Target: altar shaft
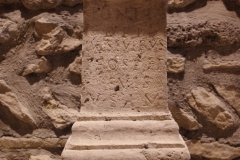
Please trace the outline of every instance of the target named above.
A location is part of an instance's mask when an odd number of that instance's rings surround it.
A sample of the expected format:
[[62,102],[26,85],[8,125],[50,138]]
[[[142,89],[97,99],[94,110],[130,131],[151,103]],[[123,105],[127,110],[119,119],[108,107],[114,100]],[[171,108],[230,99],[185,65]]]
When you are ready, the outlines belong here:
[[166,6],[166,1],[162,0],[155,1],[151,0],[148,1],[144,0],[111,0],[105,1],[93,0],[84,2],[84,8],[85,32],[84,34],[82,71],[83,82],[82,103],[81,112],[86,112],[107,113],[112,112],[116,113],[139,112],[154,112],[158,111],[167,112],[167,75],[165,62],[166,52],[166,18],[165,14]]

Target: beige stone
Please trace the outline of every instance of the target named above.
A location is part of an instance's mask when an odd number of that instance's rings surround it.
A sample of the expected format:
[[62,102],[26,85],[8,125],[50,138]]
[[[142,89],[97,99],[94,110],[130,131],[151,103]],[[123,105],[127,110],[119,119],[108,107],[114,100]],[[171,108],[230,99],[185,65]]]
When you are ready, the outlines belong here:
[[34,10],[43,9],[50,9],[54,8],[58,6],[62,3],[62,0],[22,0],[23,5],[27,8],[30,9]]
[[52,22],[47,19],[48,18],[41,17],[43,18],[41,18],[37,20],[36,19],[35,26],[35,35],[38,37],[42,38],[43,36],[44,35],[49,33],[57,27],[59,25],[55,22]]
[[15,39],[17,35],[18,31],[18,26],[15,22],[5,19],[0,19],[0,44],[3,44]]
[[22,74],[24,76],[25,76],[32,73],[46,73],[50,72],[52,67],[51,66],[50,62],[44,57],[42,57],[34,64],[30,64],[26,66]]
[[178,57],[176,56],[174,57],[171,56],[167,58],[167,71],[170,73],[179,73],[184,72],[185,68],[185,63],[186,59],[183,57]]
[[234,122],[235,118],[229,110],[226,110],[226,105],[217,97],[212,93],[207,91],[204,88],[200,87],[196,87],[198,88],[192,90],[191,93],[192,94],[187,95],[188,101],[191,107],[195,109],[198,113],[202,115],[209,121],[217,126],[218,128],[224,130],[232,127],[236,124]]
[[240,62],[236,60],[230,60],[232,61],[227,60],[223,60],[225,61],[218,59],[214,60],[210,60],[212,61],[206,60],[204,61],[203,68],[205,70],[214,70],[229,69],[240,69]]
[[55,128],[60,129],[66,128],[68,126],[72,124],[77,120],[77,116],[79,112],[76,110],[68,107],[62,104],[58,101],[54,99],[51,92],[49,88],[45,88],[42,90],[42,94],[43,104],[42,102],[43,111],[50,117]]
[[75,74],[81,75],[82,69],[82,57],[77,57],[74,61],[74,62],[70,64],[68,68],[70,72],[77,73]]
[[2,107],[5,107],[18,119],[33,126],[37,125],[36,124],[36,122],[34,118],[28,108],[22,105],[22,104],[19,100],[17,95],[11,91],[10,87],[7,85],[5,81],[1,80],[0,83],[0,103]]
[[38,44],[36,48],[37,54],[42,55],[51,55],[61,53],[65,53],[73,50],[80,46],[82,43],[82,41],[71,37],[67,35],[65,31],[59,27],[57,27],[49,33],[44,35],[42,39],[38,42]]
[[169,0],[168,3],[168,7],[171,8],[183,8],[192,3],[196,1],[197,0]]
[[233,147],[225,144],[221,144],[217,142],[207,143],[200,143],[202,142],[195,140],[197,141],[192,140],[194,141],[188,141],[187,143],[191,156],[196,156],[206,158],[211,160],[215,160],[219,159],[224,160],[231,160],[240,156],[240,148],[238,147]]
[[100,159],[109,160],[152,159],[162,159],[166,158],[174,160],[177,159],[190,159],[189,153],[185,144],[179,133],[179,127],[172,118],[167,107],[167,69],[165,64],[166,60],[166,52],[167,46],[165,29],[167,1],[163,0],[108,0],[104,1],[84,0],[84,7],[84,24],[85,29],[83,37],[82,64],[82,80],[83,89],[81,99],[82,103],[78,121],[73,124],[71,137],[68,140],[62,155],[63,159],[70,160],[77,160]]
[[198,130],[200,127],[200,125],[196,119],[192,116],[185,112],[181,109],[177,107],[171,103],[169,103],[168,107],[171,112],[174,119],[177,123],[179,126],[180,127],[181,127],[187,130]]
[[215,88],[219,95],[225,99],[237,112],[240,116],[240,100],[239,102],[240,97],[240,93],[239,89],[235,88],[237,87],[232,86],[218,85],[214,85]]
[[50,157],[51,156],[46,155],[39,155],[35,156],[30,156],[29,160],[55,160]]
[[66,139],[52,138],[47,138],[43,139],[39,138],[21,138],[5,137],[1,137],[0,140],[0,149],[28,149],[45,148],[61,148],[65,145],[66,141]]

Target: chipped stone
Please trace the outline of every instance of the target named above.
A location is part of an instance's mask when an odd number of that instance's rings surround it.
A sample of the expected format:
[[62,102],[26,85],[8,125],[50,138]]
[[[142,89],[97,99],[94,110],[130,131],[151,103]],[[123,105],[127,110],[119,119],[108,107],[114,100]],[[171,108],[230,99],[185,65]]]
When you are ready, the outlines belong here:
[[184,57],[180,57],[174,56],[176,57],[168,57],[167,60],[167,71],[170,73],[179,73],[184,72],[185,68],[185,63],[186,59]]
[[43,111],[50,117],[55,128],[60,129],[66,128],[68,126],[72,124],[77,120],[77,116],[79,112],[76,110],[68,107],[62,104],[58,101],[54,99],[50,90],[47,86],[45,89],[44,87],[41,93],[42,93],[42,98],[43,102],[42,103]]
[[238,89],[234,86],[218,85],[214,85],[215,88],[219,95],[224,98],[227,102],[229,104],[236,110],[239,116],[240,116],[240,100],[239,102],[240,96],[240,90]]
[[26,66],[22,74],[24,76],[25,76],[32,73],[46,73],[50,72],[52,67],[51,66],[50,62],[44,57],[42,57],[34,64],[30,64]]
[[15,39],[13,38],[16,38],[18,31],[18,26],[15,22],[8,20],[4,19],[0,19],[0,44],[3,44],[8,42],[10,41]]
[[187,94],[188,101],[191,107],[195,109],[198,113],[204,116],[207,120],[216,125],[219,129],[224,130],[228,128],[235,126],[235,119],[231,112],[227,110],[226,109],[226,105],[217,97],[212,93],[207,91],[203,88],[202,87],[198,87],[190,92],[192,93],[188,95]]
[[192,116],[185,112],[181,109],[177,107],[171,103],[169,103],[168,107],[171,112],[174,119],[178,124],[181,127],[187,130],[198,130],[200,127],[200,125],[196,119]]
[[27,108],[24,106],[22,104],[19,100],[16,94],[12,92],[9,86],[2,80],[0,82],[0,102],[1,106],[8,108],[9,111],[18,119],[24,122],[33,126],[37,125],[36,124],[36,122],[28,108]]

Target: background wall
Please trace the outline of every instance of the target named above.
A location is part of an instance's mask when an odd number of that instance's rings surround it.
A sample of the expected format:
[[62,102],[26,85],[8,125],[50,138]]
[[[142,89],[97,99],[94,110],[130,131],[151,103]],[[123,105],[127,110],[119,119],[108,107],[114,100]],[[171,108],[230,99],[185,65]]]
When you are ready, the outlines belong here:
[[[77,115],[81,107],[80,101],[81,97],[81,51],[83,24],[82,0],[40,0],[36,1],[24,0],[0,0],[0,159],[7,160],[13,160],[60,159],[60,155],[66,141],[71,132],[71,126],[76,120]],[[168,70],[169,106],[174,118],[180,126],[180,132],[188,146],[193,159],[240,159],[240,129],[239,125],[240,105],[240,0],[211,1],[203,0],[169,0],[167,33],[168,45],[167,62]]]

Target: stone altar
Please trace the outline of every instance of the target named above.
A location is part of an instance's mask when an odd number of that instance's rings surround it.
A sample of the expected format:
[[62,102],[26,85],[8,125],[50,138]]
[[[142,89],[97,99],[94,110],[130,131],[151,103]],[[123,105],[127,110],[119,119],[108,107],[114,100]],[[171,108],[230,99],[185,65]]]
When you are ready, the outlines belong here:
[[82,79],[83,83],[82,98],[82,105],[78,120],[72,127],[72,135],[68,140],[62,155],[63,159],[70,160],[75,160],[79,159],[83,160],[96,159],[112,160],[171,159],[190,159],[188,150],[178,131],[178,127],[167,108],[167,80],[166,61],[165,56],[167,47],[166,42],[166,14],[167,0],[84,0],[84,38],[82,57]]

